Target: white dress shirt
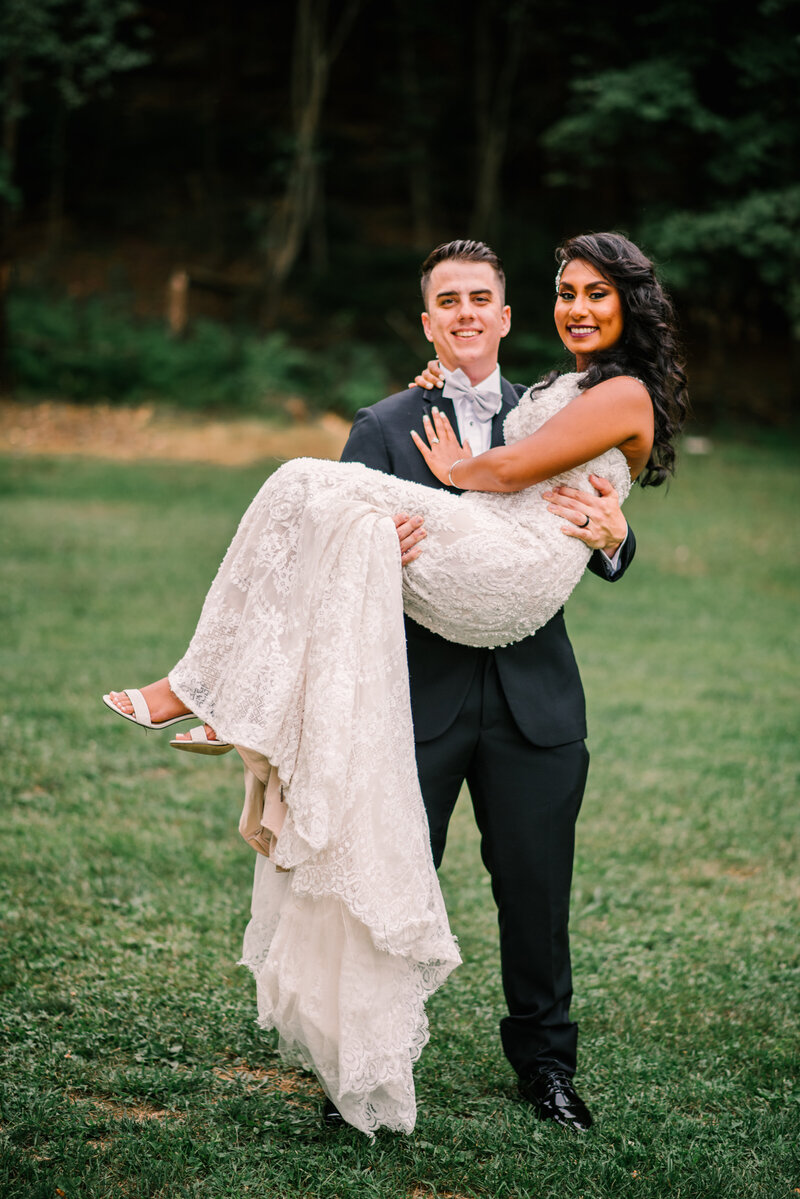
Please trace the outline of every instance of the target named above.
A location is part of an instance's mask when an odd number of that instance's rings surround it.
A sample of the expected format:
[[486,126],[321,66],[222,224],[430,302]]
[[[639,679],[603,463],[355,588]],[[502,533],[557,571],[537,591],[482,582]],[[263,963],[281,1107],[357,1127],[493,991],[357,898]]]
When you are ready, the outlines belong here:
[[[459,439],[462,443],[468,440],[474,456],[491,448],[492,419],[479,419],[470,399],[463,395],[456,395],[453,400],[458,425]],[[496,393],[497,397],[496,413],[500,410],[502,402],[502,392],[500,368],[498,364],[492,373],[474,386],[481,391]]]

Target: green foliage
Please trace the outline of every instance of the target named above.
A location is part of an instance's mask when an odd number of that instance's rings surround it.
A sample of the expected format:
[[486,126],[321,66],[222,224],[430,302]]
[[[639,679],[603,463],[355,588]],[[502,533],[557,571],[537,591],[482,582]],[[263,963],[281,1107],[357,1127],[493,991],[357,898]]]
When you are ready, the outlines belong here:
[[392,390],[380,353],[375,347],[347,336],[339,339],[315,358],[315,377],[313,384],[318,403],[352,418],[360,407],[369,406]]
[[755,191],[740,199],[702,212],[687,210],[672,212],[655,221],[647,220],[642,223],[642,236],[654,254],[665,261],[665,274],[673,287],[683,290],[702,286],[708,277],[723,269],[724,259],[744,259],[765,290],[779,293],[784,307],[790,316],[795,336],[800,337],[800,184],[773,191]]
[[0,15],[0,58],[7,66],[5,74],[7,98],[15,105],[14,118],[18,119],[24,111],[22,100],[25,80],[44,77],[68,109],[80,108],[116,75],[143,66],[150,57],[139,45],[145,35],[142,26],[132,27],[131,22],[138,12],[138,6],[130,0],[34,0],[5,0]]
[[[648,166],[664,172],[671,170],[661,145],[653,136],[655,131],[659,137],[665,132],[673,140],[677,134],[718,134],[725,123],[698,102],[690,71],[684,61],[667,58],[654,58],[619,69],[605,70],[575,78],[572,87],[572,112],[555,123],[543,135],[542,142],[547,149],[563,158],[571,157],[580,150],[583,165],[605,170],[611,152],[625,147],[626,156],[645,152]],[[566,178],[560,174],[550,176],[550,184],[566,182]]]
[[671,1],[644,8],[631,18],[630,37],[587,61],[585,45],[573,49],[568,110],[543,133],[542,142],[551,156],[550,186],[557,189],[577,186],[585,193],[601,194],[608,179],[618,207],[627,208],[627,230],[665,263],[673,286],[687,295],[695,307],[710,300],[718,316],[740,332],[743,310],[756,325],[759,299],[774,304],[799,338],[797,275],[800,269],[800,193],[788,167],[800,154],[800,111],[796,82],[800,68],[800,40],[788,33],[787,20],[798,11],[797,0],[753,4],[734,10],[720,0],[701,5]]
[[[76,10],[72,3],[61,5],[61,26],[58,32],[58,46],[54,49],[53,58],[59,69],[57,84],[66,106],[73,109],[82,106],[90,96],[102,90],[115,75],[141,67],[149,61],[149,54],[137,46],[131,46],[123,35],[130,32],[130,23],[139,13],[138,5],[129,0],[83,0]],[[138,41],[143,35],[143,28],[139,25],[135,31]]]
[[21,202],[21,194],[18,188],[14,185],[12,164],[6,151],[0,150],[0,204],[4,204],[12,208],[18,208]]
[[118,1199],[247,1199],[555,1199],[791,1199],[798,1184],[798,1009],[796,752],[798,626],[796,616],[797,538],[787,534],[785,512],[799,497],[795,443],[765,439],[717,444],[709,456],[685,457],[669,493],[635,493],[629,502],[639,544],[636,563],[613,587],[587,576],[569,603],[568,619],[587,688],[593,762],[580,821],[572,909],[575,1012],[581,1030],[578,1083],[597,1119],[585,1138],[536,1121],[517,1097],[496,1026],[504,1008],[497,956],[497,918],[466,796],[457,807],[442,874],[448,908],[466,961],[428,1005],[432,1036],[415,1071],[420,1115],[413,1135],[326,1133],[318,1122],[322,1096],[313,1079],[281,1065],[273,1037],[257,1030],[253,981],[235,965],[249,904],[253,857],[236,833],[242,774],[233,757],[195,761],[105,712],[99,694],[158,674],[180,655],[214,569],[264,470],[7,458],[0,469],[0,623],[0,735],[0,926],[0,1193],[7,1199]]
[[501,351],[504,365],[503,373],[506,377],[515,381],[530,384],[542,378],[553,369],[562,367],[571,362],[555,336],[543,336],[532,332],[516,329],[512,339],[504,343]]
[[160,399],[191,408],[220,407],[281,413],[285,396],[299,393],[316,405],[352,416],[358,407],[375,402],[390,389],[377,352],[345,335],[326,350],[312,351],[290,344],[285,334],[275,332],[261,336],[250,330],[237,330],[209,320],[196,320],[185,338],[172,338],[160,322],[137,320],[121,305],[98,298],[80,302],[47,297],[35,292],[16,291],[9,302],[10,362],[20,390],[29,394],[121,403]]

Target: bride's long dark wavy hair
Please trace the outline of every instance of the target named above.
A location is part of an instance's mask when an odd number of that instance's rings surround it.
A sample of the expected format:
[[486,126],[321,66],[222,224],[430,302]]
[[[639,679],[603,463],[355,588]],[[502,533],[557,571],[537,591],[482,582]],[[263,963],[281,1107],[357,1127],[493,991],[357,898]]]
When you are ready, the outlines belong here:
[[688,414],[687,381],[677,335],[676,320],[672,303],[657,278],[653,264],[632,242],[619,233],[606,232],[580,235],[567,240],[555,251],[559,271],[574,258],[589,261],[619,292],[623,310],[623,335],[614,346],[589,356],[589,366],[579,387],[587,389],[608,378],[627,374],[640,379],[650,393],[655,415],[654,441],[650,457],[638,480],[641,486],[659,486],[674,472],[675,458],[674,442]]

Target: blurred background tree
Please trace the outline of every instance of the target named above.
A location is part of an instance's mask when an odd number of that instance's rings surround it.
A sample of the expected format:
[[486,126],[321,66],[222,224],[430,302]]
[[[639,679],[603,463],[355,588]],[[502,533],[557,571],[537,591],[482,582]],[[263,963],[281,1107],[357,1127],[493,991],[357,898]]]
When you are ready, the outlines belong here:
[[132,0],[5,0],[0,13],[0,58],[4,81],[0,89],[3,112],[3,137],[0,161],[0,380],[9,381],[7,342],[7,295],[14,258],[14,220],[24,192],[16,184],[20,121],[26,116],[28,94],[36,90],[47,98],[49,125],[48,184],[46,254],[55,256],[61,247],[69,115],[94,100],[105,98],[114,75],[143,66],[148,55],[130,42],[142,40],[145,29],[128,27],[137,10]]
[[[124,400],[154,394],[185,403],[265,406],[287,389],[346,412],[406,380],[428,349],[419,331],[418,262],[436,242],[465,234],[490,238],[506,261],[516,326],[504,349],[504,367],[516,378],[534,377],[560,360],[551,324],[552,249],[565,235],[591,228],[622,228],[658,259],[684,320],[696,410],[706,419],[735,415],[785,423],[796,391],[798,318],[800,0],[760,0],[738,8],[719,0],[664,0],[645,6],[610,0],[590,18],[566,0],[514,0],[500,7],[466,0],[453,15],[425,0],[300,0],[295,4],[170,0],[7,0],[0,22],[4,115],[0,192],[4,273],[10,292],[10,362],[18,391]],[[166,288],[184,270],[188,281],[186,330],[169,338],[163,318]]]

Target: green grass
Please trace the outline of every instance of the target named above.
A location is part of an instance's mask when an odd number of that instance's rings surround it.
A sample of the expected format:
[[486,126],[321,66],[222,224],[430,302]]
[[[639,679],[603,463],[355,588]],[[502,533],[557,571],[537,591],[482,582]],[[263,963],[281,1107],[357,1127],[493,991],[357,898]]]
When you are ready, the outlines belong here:
[[792,445],[726,442],[708,457],[686,458],[669,494],[635,494],[629,511],[639,539],[638,560],[626,580],[612,588],[587,577],[569,604],[569,623],[587,687],[593,762],[579,833],[573,902],[574,1012],[581,1025],[579,1084],[597,1119],[584,1138],[536,1120],[515,1097],[514,1077],[501,1054],[497,1025],[502,1010],[495,914],[467,802],[459,804],[442,875],[449,909],[466,961],[429,1004],[432,1036],[416,1072],[420,1116],[413,1136],[327,1133],[319,1125],[320,1092],[312,1078],[282,1068],[271,1037],[256,1029],[251,977],[235,964],[248,911],[253,857],[236,833],[241,787],[235,755],[209,762],[171,753],[165,736],[140,734],[104,712],[100,692],[145,681],[179,657],[218,558],[264,472],[204,467],[6,459],[0,464],[2,840],[0,864],[0,1194],[5,1199],[184,1197],[597,1199],[728,1196],[790,1199],[799,1189],[798,998],[796,783],[798,490]]

